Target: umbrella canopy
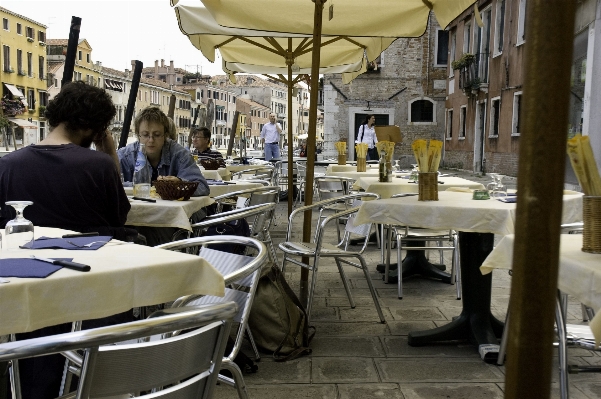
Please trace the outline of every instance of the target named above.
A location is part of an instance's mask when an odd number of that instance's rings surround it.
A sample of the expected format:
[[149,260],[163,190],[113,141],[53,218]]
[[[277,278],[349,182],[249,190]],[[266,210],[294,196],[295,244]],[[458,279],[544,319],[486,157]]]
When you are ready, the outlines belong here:
[[[216,50],[219,50],[223,60],[223,70],[230,75],[235,73],[270,74],[286,75],[288,71],[288,64],[291,63],[295,75],[311,74],[313,40],[310,34],[293,34],[246,29],[229,28],[219,25],[201,2],[194,2],[179,2],[174,7],[181,30],[209,61],[214,62]],[[321,59],[320,64],[320,73],[342,73],[346,84],[359,74],[365,71],[367,62],[375,60],[396,38],[334,36],[325,38],[320,44]]]
[[[340,2],[330,2],[325,5],[333,5],[333,18],[329,19],[329,12],[325,12],[322,18],[322,35],[341,35],[371,37],[419,37],[426,31],[430,11],[434,12],[440,26],[445,27],[454,19],[475,2],[475,0],[381,0],[370,2],[355,0],[347,0]],[[201,0],[219,24],[225,26],[299,34],[314,34],[314,3],[309,0],[252,0]]]

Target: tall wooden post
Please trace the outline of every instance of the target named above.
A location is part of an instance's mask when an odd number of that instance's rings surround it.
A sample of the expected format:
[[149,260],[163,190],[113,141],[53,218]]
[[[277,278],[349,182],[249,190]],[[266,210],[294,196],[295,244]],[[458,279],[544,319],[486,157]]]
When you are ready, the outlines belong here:
[[71,82],[73,78],[74,69],[80,30],[81,26],[81,18],[73,16],[72,17],[70,28],[69,35],[67,50],[63,72],[63,76],[61,82],[61,89],[67,83]]
[[293,149],[291,145],[293,136],[292,125],[292,104],[293,86],[294,86],[292,78],[292,65],[294,61],[294,57],[292,57],[292,38],[288,38],[288,57],[286,58],[286,62],[288,69],[288,122],[287,126],[288,148],[288,194],[287,198],[288,204],[288,217],[292,212],[294,186],[293,179]]
[[520,139],[517,217],[513,261],[513,277],[511,295],[511,318],[508,347],[505,398],[549,398],[552,369],[554,307],[557,288],[560,225],[561,221],[563,180],[566,149],[574,23],[576,2],[556,0],[528,0],[526,13],[525,74],[522,107],[520,118],[523,127]]
[[143,67],[143,63],[137,59],[134,63],[134,67],[132,81],[130,88],[129,98],[124,118],[124,122],[118,148],[126,146],[134,111],[138,93],[139,84]]
[[[307,170],[305,186],[305,205],[312,205],[314,176],[314,163],[316,147],[317,104],[318,100],[319,69],[320,61],[322,21],[323,8],[326,0],[312,0],[315,4],[312,58],[310,96],[309,122],[307,144]],[[308,297],[308,270],[302,267],[301,272],[300,290],[301,302],[305,304]],[[311,226],[312,212],[309,211],[304,213],[303,228],[303,242],[310,242],[311,238]]]

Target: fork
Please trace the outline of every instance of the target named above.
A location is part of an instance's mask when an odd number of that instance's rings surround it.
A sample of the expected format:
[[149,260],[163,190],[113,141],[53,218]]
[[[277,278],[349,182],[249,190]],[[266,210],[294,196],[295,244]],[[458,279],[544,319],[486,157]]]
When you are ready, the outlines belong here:
[[89,248],[95,244],[100,243],[107,243],[110,241],[94,241],[83,245],[77,244],[71,241],[67,240],[66,241],[66,242],[76,247],[81,248]]

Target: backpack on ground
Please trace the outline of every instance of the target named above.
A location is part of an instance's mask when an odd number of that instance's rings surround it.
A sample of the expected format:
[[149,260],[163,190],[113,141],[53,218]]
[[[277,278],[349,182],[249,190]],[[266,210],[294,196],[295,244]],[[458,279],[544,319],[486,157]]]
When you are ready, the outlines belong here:
[[249,318],[249,326],[252,332],[255,342],[260,349],[273,353],[274,361],[285,361],[294,359],[302,355],[310,354],[312,350],[308,346],[315,333],[315,328],[308,326],[306,312],[303,306],[287,283],[280,269],[273,264],[270,268],[264,269],[259,280]]

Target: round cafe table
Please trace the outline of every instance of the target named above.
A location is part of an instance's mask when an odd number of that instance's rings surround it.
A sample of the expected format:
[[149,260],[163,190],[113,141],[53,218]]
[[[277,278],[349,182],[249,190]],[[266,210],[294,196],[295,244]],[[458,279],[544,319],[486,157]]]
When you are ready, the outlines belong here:
[[[459,231],[459,239],[463,295],[463,306],[461,314],[449,324],[429,330],[409,332],[408,343],[412,346],[421,346],[433,343],[462,340],[469,340],[477,345],[496,344],[498,339],[502,334],[503,324],[492,315],[490,310],[492,274],[482,275],[479,268],[493,249],[494,234],[505,236],[514,232],[516,216],[516,204],[500,202],[494,199],[486,200],[471,200],[471,193],[453,192],[439,192],[439,201],[419,201],[417,196],[363,202],[354,223],[378,223],[440,229],[453,229]],[[582,220],[582,197],[580,193],[570,192],[563,197],[562,223],[571,223]]]

